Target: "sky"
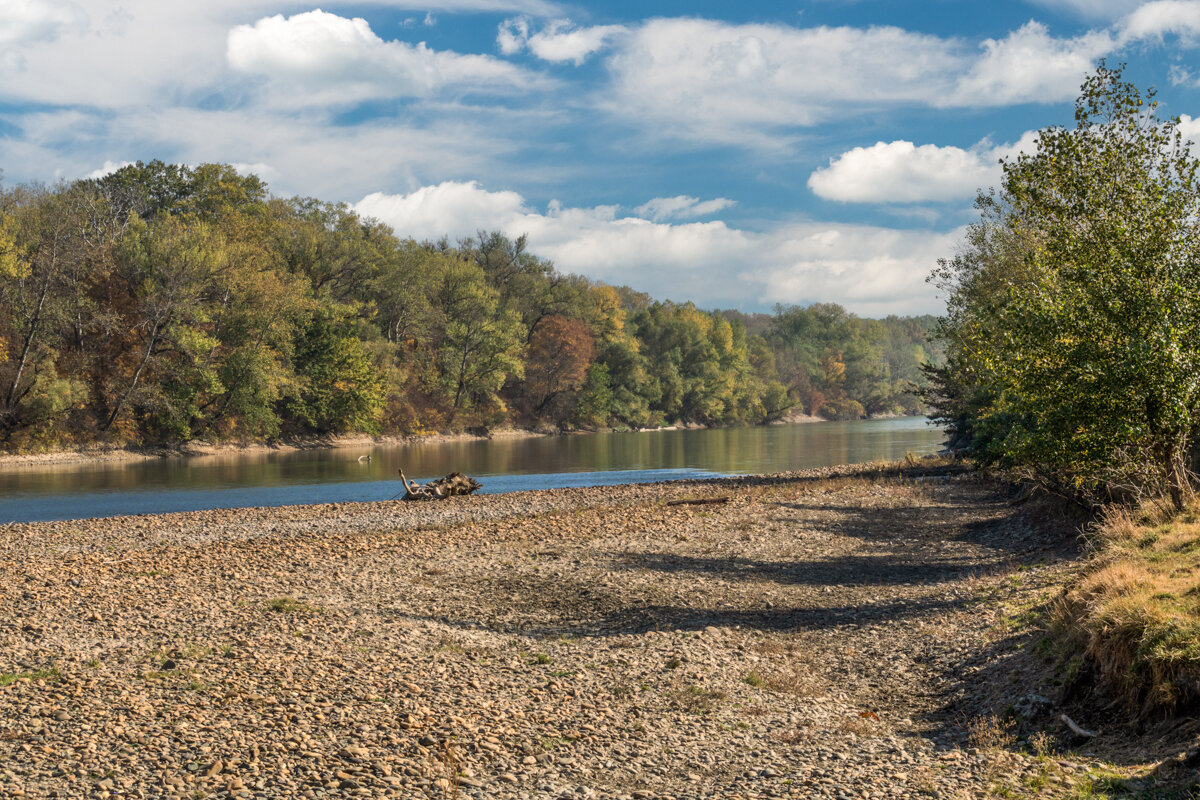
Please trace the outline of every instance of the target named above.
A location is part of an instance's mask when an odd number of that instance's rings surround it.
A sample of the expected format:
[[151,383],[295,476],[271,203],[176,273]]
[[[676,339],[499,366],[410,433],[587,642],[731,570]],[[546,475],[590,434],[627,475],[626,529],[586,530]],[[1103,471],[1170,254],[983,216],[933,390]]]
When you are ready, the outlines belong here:
[[274,194],[343,202],[417,240],[458,239],[483,230],[528,235],[529,249],[566,271],[706,308],[770,311],[776,304],[839,303],[858,315],[939,313],[943,303],[926,279],[939,258],[952,256],[971,220],[976,191],[998,184],[1001,159],[1032,148],[1037,129],[1071,124],[1078,85],[1100,59],[1127,63],[1126,76],[1141,87],[1158,87],[1161,113],[1180,117],[1184,132],[1200,141],[1200,0],[1041,0],[981,3],[976,0],[815,0],[809,2],[677,0],[572,4],[553,0],[329,0],[318,5],[271,0],[0,0],[0,167],[5,185],[96,177],[133,161],[225,162],[267,180]]

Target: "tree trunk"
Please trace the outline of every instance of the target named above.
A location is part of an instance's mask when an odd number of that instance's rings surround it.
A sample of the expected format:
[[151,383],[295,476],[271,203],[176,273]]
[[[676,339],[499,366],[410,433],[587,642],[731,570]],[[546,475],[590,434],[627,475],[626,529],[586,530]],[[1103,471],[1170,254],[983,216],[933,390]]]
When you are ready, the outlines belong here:
[[1168,472],[1167,478],[1169,495],[1173,506],[1176,511],[1182,511],[1194,497],[1194,492],[1187,464],[1187,452],[1186,447],[1180,447],[1177,443],[1173,443],[1167,447],[1167,461],[1166,465]]
[[18,387],[41,322],[41,315],[48,292],[50,283],[48,279],[43,285],[36,309],[30,323],[30,327],[24,340],[21,354],[13,380],[6,398],[6,408],[12,409],[16,399]]
[[156,323],[151,332],[147,347],[129,385],[119,398],[106,422],[101,428],[101,432],[107,433],[116,420],[124,405],[135,388],[159,338],[160,324]]
[[482,486],[478,482],[457,471],[423,486],[413,481],[408,480],[401,469],[399,475],[405,489],[404,501],[420,501],[443,500],[453,496],[472,494]]

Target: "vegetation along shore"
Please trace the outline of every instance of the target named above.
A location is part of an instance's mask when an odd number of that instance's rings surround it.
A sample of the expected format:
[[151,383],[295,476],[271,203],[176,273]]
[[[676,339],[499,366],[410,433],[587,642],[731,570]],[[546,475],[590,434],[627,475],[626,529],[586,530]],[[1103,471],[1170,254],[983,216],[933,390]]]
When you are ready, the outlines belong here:
[[124,167],[105,177],[60,185],[0,187],[0,450],[11,452],[69,450],[84,446],[181,447],[192,441],[266,442],[348,434],[410,436],[509,427],[562,429],[639,428],[676,424],[723,425],[772,422],[799,413],[834,419],[920,411],[921,366],[938,356],[928,348],[933,316],[861,319],[832,304],[778,308],[774,315],[699,310],[560,272],[527,249],[525,240],[484,232],[455,243],[410,240],[340,204],[272,196],[263,182],[217,163],[190,167],[155,162]]

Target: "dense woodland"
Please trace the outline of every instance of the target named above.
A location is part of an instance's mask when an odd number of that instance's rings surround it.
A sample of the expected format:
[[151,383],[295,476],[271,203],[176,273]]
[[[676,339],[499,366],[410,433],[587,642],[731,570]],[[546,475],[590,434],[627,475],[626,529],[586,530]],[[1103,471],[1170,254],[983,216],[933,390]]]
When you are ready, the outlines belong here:
[[780,307],[774,315],[708,312],[565,274],[527,250],[525,241],[485,232],[459,242],[417,242],[345,207],[308,198],[274,198],[261,180],[216,163],[190,168],[156,162],[129,166],[102,178],[52,186],[0,187],[0,447],[11,450],[52,448],[94,442],[135,445],[207,440],[259,440],[347,432],[411,434],[513,425],[560,428],[640,427],[674,423],[717,425],[770,422],[801,411],[834,419],[919,411],[914,382],[920,380],[934,318],[859,319],[835,305]]

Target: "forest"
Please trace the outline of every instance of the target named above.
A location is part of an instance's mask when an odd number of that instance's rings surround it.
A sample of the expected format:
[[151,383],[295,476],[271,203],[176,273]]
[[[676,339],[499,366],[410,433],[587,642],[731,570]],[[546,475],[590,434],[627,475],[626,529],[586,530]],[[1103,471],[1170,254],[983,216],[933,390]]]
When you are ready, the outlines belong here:
[[222,164],[175,165],[154,161],[125,167],[104,177],[54,185],[0,186],[0,450],[35,451],[95,443],[130,446],[206,441],[260,441],[343,433],[410,435],[514,426],[552,430],[770,423],[801,412],[833,419],[920,412],[922,367],[936,357],[927,341],[934,317],[859,318],[834,304],[776,308],[774,315],[707,311],[563,273],[528,250],[526,240],[486,231],[459,241],[418,242],[341,204],[273,196],[263,181]]

